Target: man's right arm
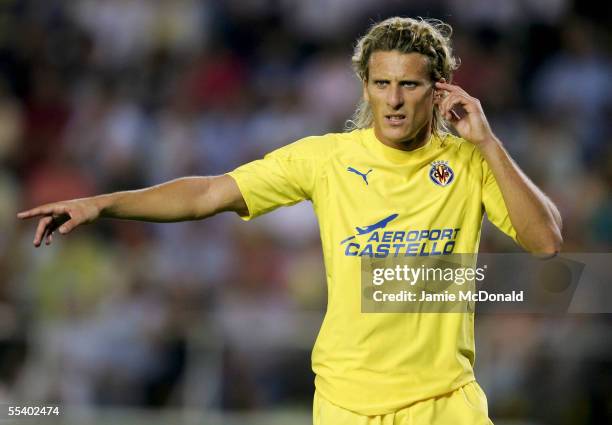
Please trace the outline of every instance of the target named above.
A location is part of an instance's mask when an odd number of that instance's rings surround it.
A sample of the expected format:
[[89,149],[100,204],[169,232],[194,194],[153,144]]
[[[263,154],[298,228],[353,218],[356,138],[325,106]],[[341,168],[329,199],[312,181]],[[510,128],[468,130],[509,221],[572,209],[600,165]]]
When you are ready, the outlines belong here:
[[202,219],[224,211],[234,211],[242,215],[247,214],[247,206],[235,181],[228,175],[209,177],[185,177],[140,190],[118,192],[91,197],[50,203],[19,213],[17,217],[24,219],[36,217],[40,218],[33,241],[35,246],[40,246],[43,240],[50,245],[53,232],[59,228],[59,233],[66,234],[79,225],[89,223],[101,217],[157,222],[172,222]]

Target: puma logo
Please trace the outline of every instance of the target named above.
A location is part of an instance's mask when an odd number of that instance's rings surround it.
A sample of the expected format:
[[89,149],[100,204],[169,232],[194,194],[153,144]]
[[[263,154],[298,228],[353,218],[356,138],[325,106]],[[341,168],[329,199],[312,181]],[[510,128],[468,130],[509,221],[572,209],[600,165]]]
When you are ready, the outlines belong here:
[[367,173],[363,173],[359,171],[354,168],[349,166],[347,169],[348,172],[352,172],[362,177],[367,186],[368,184],[369,186],[367,178],[369,173],[373,171],[371,168]]

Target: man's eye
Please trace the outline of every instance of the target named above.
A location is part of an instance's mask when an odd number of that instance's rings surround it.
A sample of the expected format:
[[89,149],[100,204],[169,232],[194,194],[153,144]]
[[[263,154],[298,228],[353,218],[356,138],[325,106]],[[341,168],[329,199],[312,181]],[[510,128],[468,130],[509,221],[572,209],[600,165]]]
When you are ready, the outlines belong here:
[[411,88],[412,88],[416,87],[416,83],[412,82],[404,82],[403,84],[402,82],[402,87]]
[[376,81],[375,84],[378,88],[383,88],[387,86],[388,82],[384,81]]

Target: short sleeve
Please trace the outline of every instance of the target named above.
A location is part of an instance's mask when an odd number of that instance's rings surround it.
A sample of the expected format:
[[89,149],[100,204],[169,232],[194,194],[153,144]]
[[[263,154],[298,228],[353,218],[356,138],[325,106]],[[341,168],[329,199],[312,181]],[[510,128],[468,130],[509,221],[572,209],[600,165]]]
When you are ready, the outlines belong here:
[[518,243],[517,234],[510,220],[507,208],[500,189],[496,180],[486,161],[482,158],[483,176],[482,201],[488,218],[495,226]]
[[304,200],[312,199],[315,188],[316,175],[318,158],[313,148],[311,138],[306,138],[269,153],[262,159],[245,164],[228,173],[236,182],[248,208],[248,214],[241,218],[248,220],[271,211],[279,207],[292,205]]

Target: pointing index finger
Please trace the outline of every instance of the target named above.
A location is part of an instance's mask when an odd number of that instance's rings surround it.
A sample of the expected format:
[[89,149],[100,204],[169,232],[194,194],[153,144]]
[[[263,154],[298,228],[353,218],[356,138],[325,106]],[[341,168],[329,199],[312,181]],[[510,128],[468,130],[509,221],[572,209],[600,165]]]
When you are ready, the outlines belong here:
[[450,91],[457,91],[455,90],[459,87],[457,86],[443,82],[437,81],[435,84],[436,88],[445,90]]
[[467,96],[467,94],[460,86],[446,83],[444,82],[437,81],[435,84],[436,88],[450,92],[459,93]]
[[34,217],[43,215],[56,214],[62,214],[66,212],[66,207],[62,205],[46,205],[38,207],[32,209],[20,212],[17,215],[18,218],[22,219]]
[[21,219],[30,218],[38,214],[38,208],[34,208],[34,209],[18,212],[17,217]]

